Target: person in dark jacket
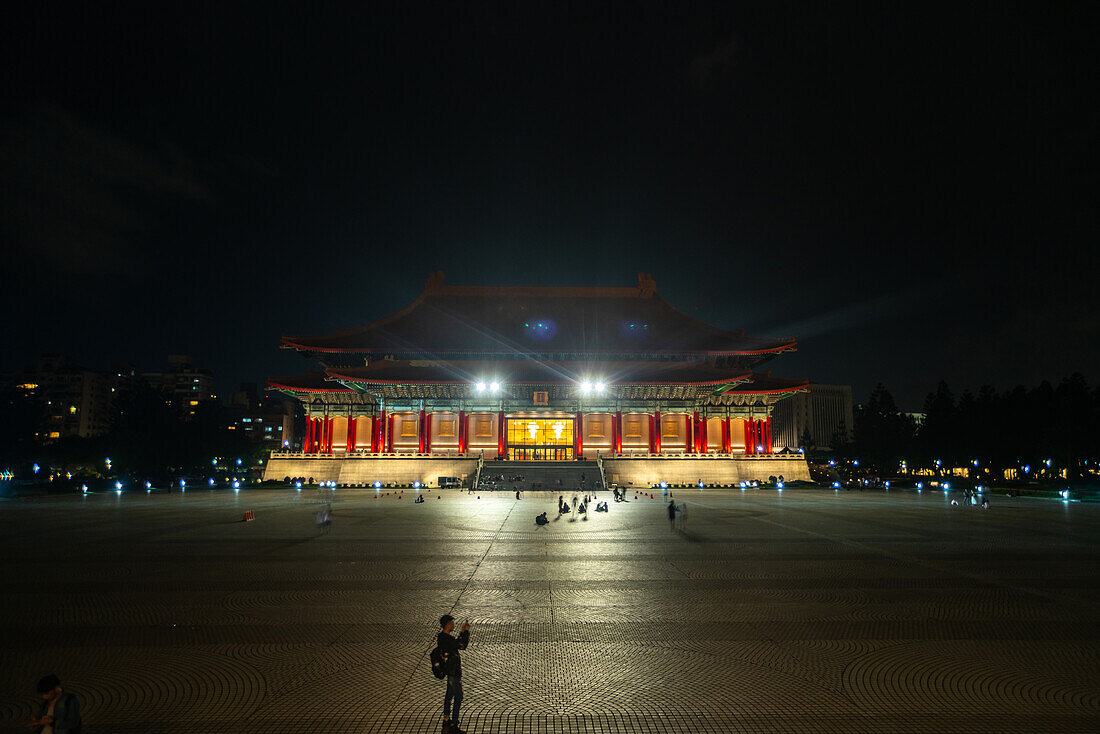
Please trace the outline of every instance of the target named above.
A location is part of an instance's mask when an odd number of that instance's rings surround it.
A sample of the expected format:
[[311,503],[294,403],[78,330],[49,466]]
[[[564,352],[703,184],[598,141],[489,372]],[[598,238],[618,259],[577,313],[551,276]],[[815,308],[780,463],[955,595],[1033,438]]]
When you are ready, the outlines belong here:
[[37,691],[42,701],[39,707],[38,716],[31,719],[30,725],[36,733],[47,731],[51,734],[81,734],[81,721],[79,701],[75,694],[63,692],[59,678],[52,674],[44,677],[38,682]]
[[439,619],[441,630],[437,638],[437,644],[443,653],[447,668],[447,686],[444,703],[443,734],[466,734],[459,724],[459,712],[463,698],[461,662],[459,651],[467,648],[470,634],[470,624],[466,620],[457,639],[451,634],[455,626],[453,616],[446,614]]
[[674,501],[670,500],[668,507],[668,516],[670,523],[670,527],[674,527],[676,516],[676,506]]

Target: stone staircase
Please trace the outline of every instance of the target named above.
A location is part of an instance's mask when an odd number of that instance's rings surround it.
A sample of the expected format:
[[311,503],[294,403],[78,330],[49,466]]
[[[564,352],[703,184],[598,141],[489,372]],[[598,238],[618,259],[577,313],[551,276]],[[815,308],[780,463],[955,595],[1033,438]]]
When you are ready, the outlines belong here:
[[486,461],[480,473],[477,489],[484,491],[513,491],[518,490],[559,492],[581,490],[603,489],[600,477],[600,468],[596,461]]

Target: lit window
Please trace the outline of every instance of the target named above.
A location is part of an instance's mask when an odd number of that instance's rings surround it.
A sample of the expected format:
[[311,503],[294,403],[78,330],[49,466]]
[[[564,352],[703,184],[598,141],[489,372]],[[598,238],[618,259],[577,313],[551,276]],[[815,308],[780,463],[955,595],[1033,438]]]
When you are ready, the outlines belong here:
[[192,406],[197,406],[199,403],[200,402],[196,400],[192,400],[188,403]]
[[69,410],[70,412],[70,414],[76,414],[77,410],[76,406],[70,406]]

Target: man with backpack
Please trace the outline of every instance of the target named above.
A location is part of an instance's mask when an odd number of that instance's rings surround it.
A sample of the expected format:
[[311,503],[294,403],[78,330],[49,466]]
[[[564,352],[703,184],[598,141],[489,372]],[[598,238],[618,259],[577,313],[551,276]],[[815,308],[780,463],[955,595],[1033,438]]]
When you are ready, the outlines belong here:
[[463,697],[461,663],[459,651],[467,648],[470,634],[470,622],[465,622],[457,639],[451,633],[454,628],[454,618],[447,613],[439,619],[441,630],[437,637],[437,647],[432,656],[433,673],[439,678],[441,673],[445,674],[447,685],[444,702],[443,734],[467,734],[459,725],[459,712]]

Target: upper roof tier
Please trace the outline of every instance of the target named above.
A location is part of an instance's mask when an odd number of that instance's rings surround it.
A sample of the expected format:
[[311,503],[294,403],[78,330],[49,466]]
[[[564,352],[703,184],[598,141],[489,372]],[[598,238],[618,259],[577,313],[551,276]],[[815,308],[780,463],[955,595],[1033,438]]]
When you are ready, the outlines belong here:
[[366,325],[321,336],[282,337],[283,347],[318,353],[382,355],[484,355],[568,353],[605,355],[618,354],[670,355],[674,354],[757,355],[765,358],[797,347],[794,338],[755,338],[711,326],[672,307],[658,295],[653,277],[640,273],[637,287],[488,287],[445,284],[442,271],[429,276],[423,292],[412,304],[393,314]]

